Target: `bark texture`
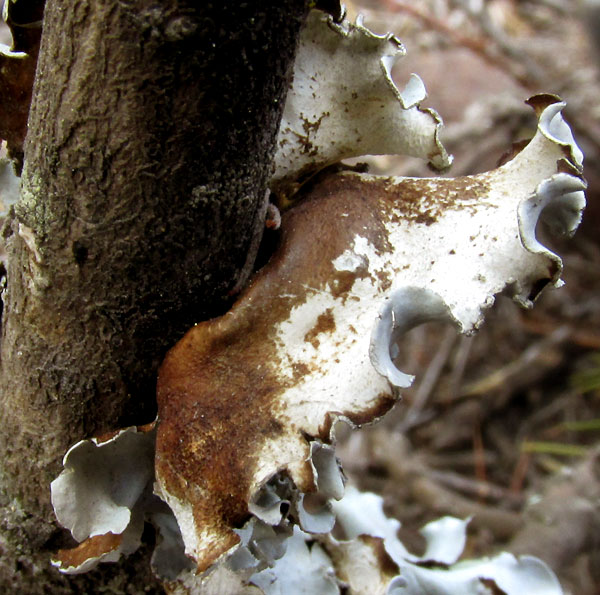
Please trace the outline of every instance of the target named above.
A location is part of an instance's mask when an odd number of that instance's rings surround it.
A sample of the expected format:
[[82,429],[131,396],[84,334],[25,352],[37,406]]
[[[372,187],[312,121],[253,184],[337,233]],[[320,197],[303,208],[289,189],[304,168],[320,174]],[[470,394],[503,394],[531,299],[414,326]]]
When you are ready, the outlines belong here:
[[[194,323],[223,311],[233,291],[243,283],[251,268],[253,250],[261,234],[270,164],[299,30],[306,8],[306,0],[215,1],[181,0],[48,0],[25,149],[22,196],[3,232],[8,258],[2,329],[0,388],[3,514],[0,583],[14,592],[42,593],[48,551],[58,545],[49,499],[49,482],[59,473],[61,456],[74,441],[125,425],[148,422],[155,416],[155,372],[167,349]],[[59,579],[53,592],[82,591],[76,579]],[[14,565],[18,558],[30,561],[19,570]],[[10,569],[18,574],[13,584]]]

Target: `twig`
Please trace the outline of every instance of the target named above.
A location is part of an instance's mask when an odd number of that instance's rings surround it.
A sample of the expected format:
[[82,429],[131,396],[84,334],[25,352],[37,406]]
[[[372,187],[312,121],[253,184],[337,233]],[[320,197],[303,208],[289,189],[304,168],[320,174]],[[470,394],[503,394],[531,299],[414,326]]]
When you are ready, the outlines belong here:
[[406,4],[399,0],[389,0],[385,3],[391,12],[397,12],[402,11],[423,22],[428,28],[439,32],[456,45],[464,47],[474,52],[491,65],[497,67],[506,72],[520,84],[526,88],[532,88],[531,76],[530,73],[521,74],[515,71],[514,65],[514,61],[507,60],[503,55],[494,54],[491,50],[491,45],[488,39],[468,37],[463,35],[431,15],[411,5]]
[[[509,538],[518,530],[522,523],[521,516],[513,512],[502,510],[497,506],[488,506],[477,503],[443,486],[439,472],[432,472],[420,457],[411,453],[408,442],[396,433],[379,432],[372,435],[373,441],[371,445],[373,459],[386,468],[389,474],[402,489],[408,488],[413,499],[426,509],[437,514],[447,514],[463,518],[473,516],[471,524],[474,528],[485,528],[491,531],[495,538],[505,540]],[[515,503],[514,497],[507,496],[509,503]],[[449,475],[445,473],[444,479],[449,482]],[[494,494],[498,493],[494,488]],[[452,479],[456,483],[456,478]]]
[[[450,452],[433,453],[427,455],[427,464],[434,468],[472,469],[473,463],[473,453],[471,449],[467,451],[458,452],[448,451]],[[496,464],[498,460],[497,453],[490,450],[486,450],[482,454],[487,466]]]
[[442,339],[439,347],[429,365],[417,389],[416,394],[404,418],[400,424],[399,430],[405,432],[415,425],[425,405],[437,383],[444,367],[451,353],[456,340],[456,332],[454,328],[448,328],[445,333]]
[[523,496],[500,486],[493,484],[488,481],[483,481],[466,477],[457,473],[433,470],[426,472],[427,476],[445,486],[468,495],[474,496],[480,500],[491,500],[498,501],[516,508],[522,506],[524,502]]
[[[541,335],[546,335],[552,331],[556,326],[556,321],[549,318],[543,318],[539,315],[534,316],[522,314],[522,326],[530,333]],[[600,334],[590,331],[572,328],[569,334],[568,340],[577,346],[589,349],[600,349]]]
[[449,386],[448,393],[451,400],[459,392],[459,388],[462,382],[473,344],[473,337],[461,336],[454,360],[454,365],[449,378]]
[[529,467],[531,456],[528,452],[521,451],[520,455],[513,471],[510,482],[510,492],[515,497],[522,492],[523,486]]
[[475,475],[480,482],[485,483],[487,478],[485,460],[483,456],[484,449],[483,446],[483,440],[481,432],[481,426],[480,419],[478,419],[473,429],[473,446],[475,469]]
[[502,510],[496,506],[486,506],[465,498],[443,487],[439,483],[428,477],[416,477],[409,479],[409,484],[413,498],[420,502],[426,508],[438,514],[447,514],[463,518],[472,516],[471,526],[475,528],[485,528],[491,531],[496,539],[505,540],[515,534],[522,525],[522,517],[516,513]]
[[496,25],[490,15],[488,5],[484,2],[479,11],[469,10],[468,3],[464,0],[454,0],[479,26],[486,36],[493,41],[498,49],[513,63],[518,63],[525,71],[523,76],[527,77],[527,87],[532,87],[542,79],[542,73],[540,69],[528,56],[524,54],[522,49],[514,47],[510,42],[509,38],[502,29]]
[[[536,428],[544,428],[557,417],[572,409],[573,400],[575,395],[570,391],[550,401],[543,407],[535,411],[524,421],[519,430],[519,438],[524,438],[535,433]],[[544,431],[544,438],[552,438],[552,432]]]
[[462,397],[477,396],[490,392],[506,384],[513,378],[525,371],[531,368],[533,364],[541,360],[547,353],[550,348],[562,343],[569,337],[571,330],[568,325],[563,325],[553,331],[550,335],[535,343],[522,352],[517,359],[502,367],[487,376],[468,385],[464,388],[461,394]]

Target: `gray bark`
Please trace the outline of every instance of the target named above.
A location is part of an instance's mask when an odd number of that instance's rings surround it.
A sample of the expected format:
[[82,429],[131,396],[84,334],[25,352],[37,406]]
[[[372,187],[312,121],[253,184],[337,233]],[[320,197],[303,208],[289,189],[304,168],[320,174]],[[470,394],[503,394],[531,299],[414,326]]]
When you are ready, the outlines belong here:
[[48,0],[25,148],[22,197],[3,229],[8,265],[3,315],[0,372],[0,427],[2,518],[0,545],[0,585],[12,592],[47,592],[48,581],[55,581],[52,592],[78,592],[112,572],[115,591],[136,592],[147,579],[143,576],[124,588],[137,570],[107,571],[82,579],[64,579],[47,572],[48,552],[60,544],[49,501],[49,482],[59,473],[61,456],[74,441],[123,426],[148,422],[155,416],[155,374],[164,353],[194,323],[224,311],[251,269],[253,248],[261,234],[271,158],[299,30],[307,6],[306,0],[223,1],[173,0]]

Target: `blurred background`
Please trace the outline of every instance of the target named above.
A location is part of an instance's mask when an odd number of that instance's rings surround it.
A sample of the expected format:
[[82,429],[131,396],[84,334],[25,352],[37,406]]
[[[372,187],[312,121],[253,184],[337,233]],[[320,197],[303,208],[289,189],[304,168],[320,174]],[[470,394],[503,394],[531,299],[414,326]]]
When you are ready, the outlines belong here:
[[[402,540],[416,552],[424,545],[418,529],[426,522],[443,515],[472,516],[467,556],[490,555],[501,549],[540,556],[554,568],[567,592],[579,595],[600,594],[600,35],[600,2],[565,0],[366,0],[347,4],[351,20],[363,13],[365,25],[377,33],[394,32],[404,44],[408,54],[397,62],[393,77],[401,88],[413,71],[423,79],[430,95],[426,104],[439,112],[445,121],[443,141],[456,160],[447,175],[458,176],[492,169],[513,143],[534,135],[536,118],[524,100],[538,92],[559,94],[568,104],[564,114],[586,156],[584,173],[589,183],[585,220],[573,239],[549,239],[549,247],[563,256],[565,287],[544,292],[533,310],[525,311],[507,298],[499,297],[480,332],[472,337],[457,336],[453,328],[429,324],[413,330],[402,347],[400,367],[418,377],[394,411],[379,424],[355,432],[340,424],[340,457],[350,481],[361,488],[383,494],[387,513],[402,521]],[[401,157],[370,158],[371,172],[392,175],[435,176],[420,161]]]

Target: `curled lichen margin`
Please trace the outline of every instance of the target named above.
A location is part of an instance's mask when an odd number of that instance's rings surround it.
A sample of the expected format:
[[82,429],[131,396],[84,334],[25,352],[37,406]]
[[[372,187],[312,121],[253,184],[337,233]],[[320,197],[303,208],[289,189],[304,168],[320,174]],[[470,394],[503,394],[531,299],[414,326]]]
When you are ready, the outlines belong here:
[[295,65],[295,74],[288,93],[278,136],[271,187],[281,204],[286,205],[288,200],[311,177],[326,166],[344,159],[369,154],[403,154],[423,158],[438,170],[447,170],[452,160],[440,141],[440,132],[443,125],[441,118],[435,110],[420,106],[426,97],[425,86],[417,74],[412,74],[401,90],[392,78],[392,69],[397,59],[407,54],[404,46],[396,36],[390,33],[379,35],[365,27],[361,15],[353,24],[346,19],[338,20],[314,10],[309,16],[301,37]]

